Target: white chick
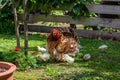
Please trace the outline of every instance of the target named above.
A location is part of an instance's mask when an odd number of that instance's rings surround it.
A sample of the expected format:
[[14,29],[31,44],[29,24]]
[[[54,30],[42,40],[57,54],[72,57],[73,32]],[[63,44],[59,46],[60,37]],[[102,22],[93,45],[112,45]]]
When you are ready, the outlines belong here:
[[37,50],[41,52],[45,52],[48,51],[44,48],[37,46]]
[[106,45],[101,45],[101,47],[100,45],[98,49],[102,50],[103,51],[107,49],[109,47]]
[[87,61],[88,60],[91,58],[91,55],[88,53],[84,55],[83,58],[83,59]]
[[74,62],[74,58],[70,57],[70,56],[66,54],[65,53],[64,58],[68,63],[73,63]]
[[78,48],[79,50],[83,48],[79,43]]
[[50,54],[45,53],[43,54],[39,54],[38,56],[38,60],[48,61],[46,60],[50,59]]

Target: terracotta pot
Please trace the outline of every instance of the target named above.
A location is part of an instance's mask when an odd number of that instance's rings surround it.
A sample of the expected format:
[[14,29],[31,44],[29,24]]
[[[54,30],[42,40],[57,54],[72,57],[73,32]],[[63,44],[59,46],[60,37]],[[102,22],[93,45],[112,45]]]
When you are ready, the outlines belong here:
[[16,66],[14,64],[7,62],[0,62],[0,68],[2,68],[7,69],[3,72],[0,72],[0,80],[13,80],[13,73],[16,69]]

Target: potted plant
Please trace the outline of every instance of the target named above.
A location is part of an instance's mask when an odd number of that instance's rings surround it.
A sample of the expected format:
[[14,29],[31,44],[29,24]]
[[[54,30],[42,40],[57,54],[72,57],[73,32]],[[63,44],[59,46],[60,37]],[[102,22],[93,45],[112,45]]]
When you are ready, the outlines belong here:
[[0,80],[13,80],[13,73],[16,69],[16,66],[14,64],[7,62],[0,62]]

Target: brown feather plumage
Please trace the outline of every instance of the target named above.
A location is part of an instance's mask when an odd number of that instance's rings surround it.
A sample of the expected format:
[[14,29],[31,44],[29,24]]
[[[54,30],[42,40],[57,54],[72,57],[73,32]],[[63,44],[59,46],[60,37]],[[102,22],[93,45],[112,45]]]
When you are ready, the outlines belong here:
[[73,30],[70,28],[62,28],[58,29],[52,30],[50,34],[48,35],[47,40],[47,49],[49,54],[51,54],[51,56],[55,59],[59,61],[65,61],[64,58],[64,54],[72,55],[76,55],[74,54],[78,53],[78,43],[77,36],[75,34],[74,30]]

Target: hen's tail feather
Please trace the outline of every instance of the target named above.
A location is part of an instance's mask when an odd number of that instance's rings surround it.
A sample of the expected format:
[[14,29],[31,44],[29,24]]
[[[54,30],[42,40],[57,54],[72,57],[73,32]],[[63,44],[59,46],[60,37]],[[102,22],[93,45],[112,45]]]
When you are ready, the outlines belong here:
[[61,27],[63,28],[59,28],[60,32],[65,36],[69,36],[73,37],[77,42],[78,40],[77,34],[76,34],[74,29],[70,27]]

